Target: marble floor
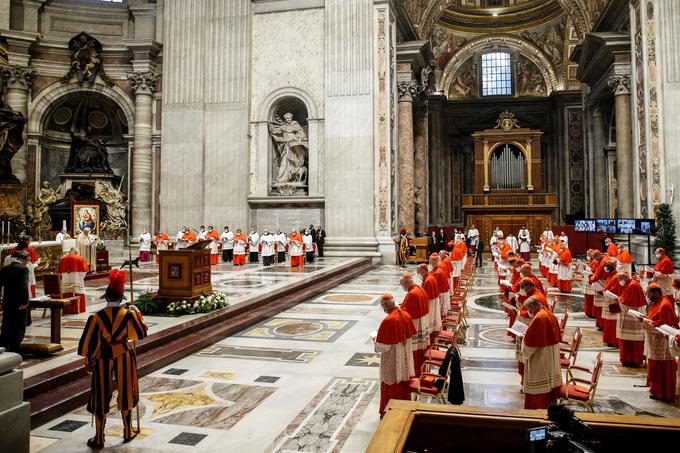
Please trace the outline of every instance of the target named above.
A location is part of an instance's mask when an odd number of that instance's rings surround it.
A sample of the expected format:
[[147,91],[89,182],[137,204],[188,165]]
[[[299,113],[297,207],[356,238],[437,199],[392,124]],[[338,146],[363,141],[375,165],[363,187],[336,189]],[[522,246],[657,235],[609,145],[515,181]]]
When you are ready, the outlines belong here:
[[[129,444],[122,444],[122,424],[115,410],[107,428],[107,450],[158,452],[185,452],[199,447],[201,451],[282,452],[363,452],[378,425],[379,380],[378,373],[379,357],[373,351],[369,333],[376,329],[384,315],[377,303],[381,294],[391,291],[399,302],[404,294],[397,282],[404,269],[386,265],[345,283],[230,337],[225,338],[199,352],[141,379],[141,436]],[[467,405],[520,408],[524,404],[514,358],[514,346],[505,334],[507,318],[498,304],[498,294],[492,267],[487,263],[477,274],[469,299],[470,315],[465,345],[461,345],[463,373]],[[582,299],[576,288],[573,295],[556,295],[570,312],[569,330],[579,326],[588,332],[578,362],[589,365],[600,350],[605,354],[605,365],[598,389],[595,408],[597,412],[647,416],[680,417],[680,406],[649,400],[646,389],[644,369],[627,369],[619,366],[617,350],[603,346],[591,320],[582,315]],[[89,414],[81,408],[31,431],[32,452],[85,452],[85,440],[93,434]],[[244,271],[249,280],[260,274],[271,275],[265,270]]]
[[[351,259],[343,258],[321,258],[301,268],[292,268],[287,264],[266,267],[261,264],[249,264],[243,267],[235,267],[228,263],[221,263],[212,267],[212,276],[213,290],[226,294],[232,306],[245,300],[292,283],[317,278],[329,269],[346,264]],[[75,354],[77,344],[89,314],[102,308],[106,304],[102,298],[109,280],[105,277],[86,281],[86,296],[87,312],[62,316],[62,343],[64,350],[50,357],[26,357],[21,367],[24,371],[25,377],[31,377],[51,368],[79,359]],[[133,287],[135,295],[158,290],[158,264],[152,263],[140,263],[140,269],[133,268]],[[33,310],[33,324],[27,329],[25,342],[49,342],[50,334],[50,310],[46,311],[44,319],[42,310]],[[146,320],[150,327],[150,332],[158,332],[204,315],[179,316],[147,316]],[[113,258],[112,266],[118,267],[127,256]],[[40,281],[35,293],[42,296],[43,292]],[[126,287],[126,298],[131,299],[129,286]]]

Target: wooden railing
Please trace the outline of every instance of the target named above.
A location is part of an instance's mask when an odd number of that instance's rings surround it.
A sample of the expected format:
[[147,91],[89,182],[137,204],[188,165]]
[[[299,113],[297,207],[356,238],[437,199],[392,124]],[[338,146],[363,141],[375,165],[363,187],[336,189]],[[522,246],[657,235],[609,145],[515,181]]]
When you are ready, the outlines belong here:
[[463,208],[469,208],[490,206],[501,207],[518,207],[531,208],[532,206],[541,207],[556,207],[557,197],[555,193],[489,193],[485,194],[463,194]]

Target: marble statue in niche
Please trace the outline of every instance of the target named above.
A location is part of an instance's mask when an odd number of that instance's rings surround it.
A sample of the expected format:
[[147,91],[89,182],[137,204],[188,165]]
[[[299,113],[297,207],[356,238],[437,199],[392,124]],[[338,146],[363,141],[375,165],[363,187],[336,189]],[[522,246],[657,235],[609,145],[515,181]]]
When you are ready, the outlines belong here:
[[84,98],[79,104],[74,114],[70,129],[71,143],[68,162],[65,171],[67,173],[101,173],[114,174],[110,166],[108,160],[108,152],[104,141],[93,136],[89,122],[89,118],[87,110],[85,106],[88,98]]
[[[272,164],[272,193],[285,196],[306,194],[308,185],[308,172],[309,144],[307,134],[300,121],[306,121],[306,108],[300,106],[300,101],[288,99],[283,102],[274,110],[273,118],[268,125],[268,131],[273,143]],[[290,110],[285,110],[287,107],[294,107]]]
[[3,93],[4,91],[4,84],[0,79],[0,183],[13,184],[17,184],[20,182],[17,177],[13,175],[11,164],[11,160],[20,149],[24,143],[23,136],[25,121],[22,114],[13,110],[11,106],[4,101]]

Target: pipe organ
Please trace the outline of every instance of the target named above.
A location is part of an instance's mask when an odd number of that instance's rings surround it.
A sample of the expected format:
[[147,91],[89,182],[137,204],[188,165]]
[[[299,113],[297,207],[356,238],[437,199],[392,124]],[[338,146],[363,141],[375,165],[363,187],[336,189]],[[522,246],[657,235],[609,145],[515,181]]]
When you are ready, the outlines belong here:
[[541,144],[542,131],[520,127],[513,113],[507,111],[500,114],[496,128],[472,133],[475,142],[474,155],[474,178],[473,193],[463,195],[463,210],[468,226],[474,224],[480,231],[482,240],[488,241],[495,226],[499,226],[504,231],[518,231],[520,226],[525,225],[530,231],[533,238],[538,238],[546,225],[552,225],[552,217],[557,207],[556,194],[543,192]]
[[522,151],[513,145],[506,144],[495,151],[491,157],[490,165],[491,179],[491,189],[522,189],[526,187],[525,178],[525,174],[526,160]]

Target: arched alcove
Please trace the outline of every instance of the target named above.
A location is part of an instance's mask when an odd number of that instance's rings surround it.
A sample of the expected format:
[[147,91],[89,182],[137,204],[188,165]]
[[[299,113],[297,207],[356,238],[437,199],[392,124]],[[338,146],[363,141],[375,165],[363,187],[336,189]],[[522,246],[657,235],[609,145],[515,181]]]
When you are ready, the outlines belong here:
[[309,142],[308,111],[306,105],[300,98],[293,96],[284,96],[273,103],[268,119],[270,140],[269,145],[269,194],[291,196],[307,195],[309,191]]

